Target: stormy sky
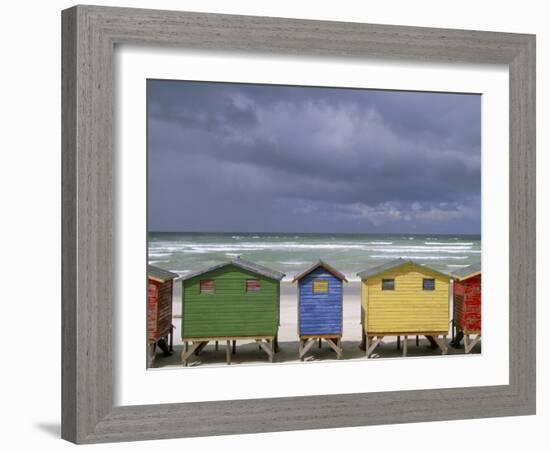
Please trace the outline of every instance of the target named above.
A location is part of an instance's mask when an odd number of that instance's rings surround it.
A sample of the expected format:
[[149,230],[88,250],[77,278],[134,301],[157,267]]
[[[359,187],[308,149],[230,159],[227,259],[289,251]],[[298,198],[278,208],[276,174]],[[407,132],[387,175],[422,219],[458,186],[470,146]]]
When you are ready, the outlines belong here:
[[481,97],[476,95],[219,83],[148,80],[148,231],[388,233],[480,234],[481,132]]

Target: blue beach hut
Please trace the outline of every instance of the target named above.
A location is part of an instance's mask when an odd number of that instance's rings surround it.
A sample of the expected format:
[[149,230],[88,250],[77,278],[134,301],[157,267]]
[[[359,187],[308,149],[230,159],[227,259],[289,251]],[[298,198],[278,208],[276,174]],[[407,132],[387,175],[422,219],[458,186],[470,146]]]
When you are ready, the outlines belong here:
[[323,339],[336,353],[339,360],[342,356],[342,347],[341,342],[342,334],[343,282],[348,282],[344,275],[323,261],[320,260],[295,277],[293,281],[298,283],[298,332],[300,340],[299,357],[303,361],[306,354],[317,340],[320,348]]

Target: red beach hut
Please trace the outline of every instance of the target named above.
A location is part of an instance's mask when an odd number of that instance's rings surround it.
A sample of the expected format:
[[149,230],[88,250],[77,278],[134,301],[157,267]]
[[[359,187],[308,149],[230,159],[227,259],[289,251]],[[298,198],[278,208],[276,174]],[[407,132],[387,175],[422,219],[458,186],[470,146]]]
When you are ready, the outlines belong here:
[[172,338],[172,306],[173,280],[179,275],[148,264],[148,296],[147,319],[147,339],[148,367],[150,367],[155,359],[156,349],[157,345],[168,356],[171,352],[167,343],[169,337]]
[[[481,341],[481,264],[477,263],[451,273],[454,278],[453,289],[453,297],[454,307],[453,322],[455,330],[455,337],[451,345],[456,348],[460,346],[460,342],[464,337],[464,345],[465,353],[469,353],[477,343]],[[475,336],[472,341],[471,336]]]

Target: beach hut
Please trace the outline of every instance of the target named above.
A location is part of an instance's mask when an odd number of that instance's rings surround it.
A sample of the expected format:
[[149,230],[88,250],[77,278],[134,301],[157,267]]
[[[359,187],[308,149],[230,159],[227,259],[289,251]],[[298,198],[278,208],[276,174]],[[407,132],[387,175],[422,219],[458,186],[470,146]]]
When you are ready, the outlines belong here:
[[[152,265],[148,265],[147,273],[148,279],[147,327],[147,336],[148,350],[147,355],[148,366],[151,366],[155,358],[157,345],[167,355],[171,354],[172,342],[172,308],[173,280],[179,276],[169,271],[161,269]],[[170,343],[168,346],[168,337]]]
[[450,276],[410,260],[400,258],[363,271],[357,274],[361,279],[361,316],[363,345],[368,357],[386,336],[403,337],[403,357],[407,354],[408,337],[424,335],[441,349],[443,354],[447,353],[446,337],[448,333],[450,320],[449,316]]
[[[481,264],[477,263],[458,270],[450,274],[454,277],[453,286],[453,324],[455,331],[455,336],[451,345],[458,348],[463,337],[465,353],[469,353],[481,339]],[[474,336],[473,341],[470,336]]]
[[299,353],[301,361],[317,340],[320,344],[324,339],[336,353],[338,359],[342,358],[342,347],[341,342],[342,332],[343,282],[348,282],[344,275],[323,261],[320,260],[296,276],[293,281],[298,283],[298,332],[300,340]]
[[236,341],[251,340],[257,342],[260,349],[266,353],[269,361],[273,361],[273,355],[276,350],[280,311],[280,282],[285,274],[239,258],[185,275],[182,279],[182,319],[181,334],[184,345],[181,362],[186,366],[192,354],[197,354],[211,341],[226,341],[226,363],[231,364],[231,353],[235,351]]

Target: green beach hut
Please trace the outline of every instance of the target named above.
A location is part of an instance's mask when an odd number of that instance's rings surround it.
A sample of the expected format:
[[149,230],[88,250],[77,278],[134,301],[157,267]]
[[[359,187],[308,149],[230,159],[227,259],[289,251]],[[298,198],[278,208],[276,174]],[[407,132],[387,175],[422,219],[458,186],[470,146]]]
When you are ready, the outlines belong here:
[[205,269],[187,274],[182,277],[182,307],[181,334],[184,347],[182,354],[182,363],[186,366],[191,355],[198,354],[211,341],[226,341],[226,351],[227,364],[231,363],[231,353],[235,351],[236,341],[256,341],[261,349],[267,354],[269,361],[273,361],[273,355],[276,350],[280,311],[280,282],[284,274],[249,261],[239,258],[219,264]]

